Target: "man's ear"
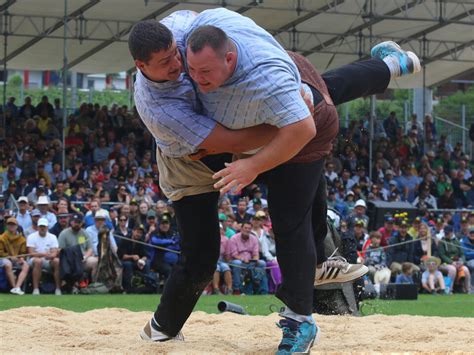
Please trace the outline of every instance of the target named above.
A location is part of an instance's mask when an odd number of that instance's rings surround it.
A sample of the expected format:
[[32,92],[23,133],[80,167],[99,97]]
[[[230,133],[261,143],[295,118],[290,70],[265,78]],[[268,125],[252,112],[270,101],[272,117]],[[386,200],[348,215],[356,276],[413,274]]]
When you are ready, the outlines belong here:
[[225,56],[226,63],[229,65],[231,65],[236,62],[237,58],[237,53],[232,51],[230,51],[226,53]]
[[143,69],[145,65],[145,63],[139,60],[135,60],[134,62],[136,67],[141,70],[143,70]]

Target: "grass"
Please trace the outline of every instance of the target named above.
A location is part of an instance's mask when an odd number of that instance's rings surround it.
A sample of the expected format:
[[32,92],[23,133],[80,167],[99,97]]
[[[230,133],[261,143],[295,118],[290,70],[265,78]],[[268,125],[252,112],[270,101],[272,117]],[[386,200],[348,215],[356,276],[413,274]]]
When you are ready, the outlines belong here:
[[[66,295],[59,297],[52,295],[31,296],[33,295],[17,296],[6,294],[0,294],[0,311],[25,306],[32,306],[55,307],[78,312],[83,312],[99,308],[124,308],[134,311],[154,311],[159,300],[159,295]],[[435,296],[427,295],[420,295],[418,301],[397,301],[375,300],[366,301],[361,308],[364,315],[375,314],[397,315],[401,314],[448,317],[474,317],[474,295]],[[281,302],[272,296],[202,296],[196,306],[196,310],[212,313],[218,313],[217,304],[220,300],[225,300],[242,305],[250,315],[267,315],[278,310],[282,306]]]

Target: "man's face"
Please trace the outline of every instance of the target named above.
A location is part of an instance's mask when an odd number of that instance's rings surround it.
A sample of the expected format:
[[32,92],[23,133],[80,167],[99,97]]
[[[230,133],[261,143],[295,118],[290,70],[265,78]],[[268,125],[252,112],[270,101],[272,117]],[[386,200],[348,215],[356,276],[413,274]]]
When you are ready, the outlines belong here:
[[68,224],[69,220],[69,217],[67,216],[59,216],[58,219],[58,221],[61,226],[61,227],[65,228]]
[[93,213],[94,211],[94,213],[98,211],[99,209],[99,204],[95,201],[93,202],[91,202],[90,208]]
[[159,228],[162,232],[167,233],[170,229],[170,223],[168,222],[161,222],[159,226]]
[[246,211],[247,209],[247,203],[244,201],[239,201],[238,204],[238,211],[242,213]]
[[241,229],[241,235],[243,238],[244,239],[248,239],[251,231],[252,227],[251,225],[246,223],[246,224],[243,225]]
[[358,206],[354,208],[356,209],[355,210],[356,214],[360,215],[364,215],[365,213],[365,208],[362,206]]
[[48,228],[47,226],[42,226],[44,225],[38,227],[39,235],[41,236],[45,236],[47,232]]
[[17,225],[13,223],[8,223],[7,226],[8,231],[13,234],[15,234],[17,230]]
[[141,238],[143,234],[143,233],[142,229],[135,229],[132,234],[132,238],[135,240],[137,240],[141,239]]
[[48,210],[48,205],[42,204],[37,206],[40,211],[42,214],[46,214]]
[[81,228],[81,223],[82,222],[78,221],[75,220],[71,222],[71,228],[76,232],[78,232]]
[[22,201],[22,202],[19,203],[19,207],[20,211],[24,212],[27,208],[28,205],[27,202]]
[[237,57],[235,52],[220,53],[215,51],[210,47],[206,46],[200,51],[194,54],[188,47],[187,52],[187,62],[189,70],[189,74],[198,86],[200,91],[204,93],[207,93],[215,90],[225,83],[226,80],[230,78],[234,70]]
[[97,228],[98,229],[99,229],[105,225],[105,219],[101,218],[96,218],[95,220],[95,224]]
[[135,60],[136,67],[152,81],[174,81],[178,79],[183,69],[182,58],[174,40],[172,45],[167,49],[152,53],[151,58],[146,62]]

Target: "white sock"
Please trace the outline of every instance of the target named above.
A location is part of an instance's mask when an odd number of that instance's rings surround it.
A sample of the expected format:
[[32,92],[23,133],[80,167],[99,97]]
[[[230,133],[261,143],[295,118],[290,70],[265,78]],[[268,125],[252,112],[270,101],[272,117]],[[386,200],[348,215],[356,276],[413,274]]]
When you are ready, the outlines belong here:
[[303,315],[296,313],[289,308],[290,307],[285,307],[285,310],[281,313],[280,314],[281,316],[292,319],[299,322],[308,322],[312,324],[314,323],[314,319],[313,319],[312,315]]
[[398,58],[390,55],[386,57],[383,60],[388,67],[391,75],[391,78],[396,78],[401,76],[400,68],[400,64]]

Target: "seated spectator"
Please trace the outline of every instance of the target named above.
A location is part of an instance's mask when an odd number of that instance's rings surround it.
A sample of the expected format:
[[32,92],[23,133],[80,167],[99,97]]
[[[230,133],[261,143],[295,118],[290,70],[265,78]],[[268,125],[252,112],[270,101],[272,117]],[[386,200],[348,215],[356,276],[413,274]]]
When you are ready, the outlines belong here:
[[219,213],[219,222],[224,226],[225,230],[225,234],[227,238],[231,238],[232,236],[236,234],[236,233],[231,227],[229,222],[229,218],[226,214],[222,213]]
[[364,220],[356,220],[352,231],[357,247],[357,251],[361,253],[364,251],[364,247],[369,239],[369,235],[366,233]]
[[423,189],[419,192],[419,194],[415,199],[412,204],[419,209],[437,209],[437,203],[435,198],[430,192],[430,187],[426,184]]
[[212,287],[213,287],[212,294],[220,294],[220,288],[221,276],[223,276],[225,285],[224,294],[233,294],[232,283],[232,276],[230,267],[227,261],[228,257],[227,250],[228,239],[225,234],[225,229],[221,222],[220,227],[220,254],[216,269],[213,276]]
[[101,202],[99,198],[94,198],[90,203],[89,207],[89,211],[86,214],[84,219],[84,223],[86,228],[91,226],[95,224],[95,216],[98,211],[101,211],[101,213],[106,215],[106,220],[105,224],[107,228],[111,230],[113,229],[113,225],[109,215],[109,212],[101,207]]
[[405,228],[400,228],[392,238],[390,239],[388,248],[387,249],[387,264],[392,272],[392,276],[398,275],[402,270],[402,264],[407,262],[412,264],[414,272],[419,272],[420,268],[414,264],[414,252],[413,243],[399,244],[413,240],[412,236],[408,235],[408,230]]
[[45,218],[48,220],[48,224],[51,228],[56,224],[57,220],[56,215],[48,210],[50,205],[48,198],[45,196],[40,196],[37,201],[36,205],[41,214],[41,218]]
[[369,224],[369,218],[366,214],[366,212],[367,206],[364,200],[360,199],[358,200],[357,200],[354,206],[354,209],[350,216],[349,216],[347,220],[349,229],[353,228],[357,220],[361,220],[363,221],[366,228]]
[[374,231],[370,233],[370,246],[365,250],[364,265],[368,266],[369,270],[369,274],[375,285],[376,284],[385,284],[389,283],[391,274],[390,269],[387,268],[386,261],[386,255],[384,250],[381,246],[382,234],[378,231]]
[[453,190],[451,186],[449,185],[447,186],[446,186],[443,193],[439,199],[438,200],[438,208],[443,209],[455,209],[456,207],[456,202],[453,194]]
[[263,235],[259,240],[259,244],[261,259],[265,261],[269,276],[268,283],[268,290],[271,294],[275,293],[278,287],[282,282],[282,278],[281,271],[278,264],[276,254],[276,246],[275,237],[272,229],[270,228],[268,232]]
[[401,273],[397,275],[395,282],[397,284],[414,284],[413,275],[414,270],[413,269],[413,264],[411,263],[406,262],[402,264],[402,268]]
[[50,230],[50,232],[56,236],[59,236],[61,232],[65,229],[69,227],[69,223],[70,215],[67,210],[68,209],[59,209],[58,212],[57,217],[58,221]]
[[28,263],[32,271],[33,295],[40,295],[40,291],[39,287],[42,273],[43,270],[50,273],[53,273],[55,284],[55,295],[60,296],[61,294],[61,285],[59,265],[58,238],[55,235],[48,232],[48,220],[44,218],[40,218],[38,222],[39,231],[29,235],[27,239],[27,243],[28,253],[30,256]]
[[438,269],[440,262],[438,258],[433,257],[426,259],[425,264],[426,269],[422,275],[422,287],[425,292],[432,294],[438,294],[438,293],[442,294],[446,293],[446,289],[444,280],[443,275]]
[[241,275],[243,269],[257,268],[264,273],[264,269],[266,265],[265,261],[259,259],[259,243],[257,237],[251,234],[252,227],[251,223],[243,223],[241,227],[241,231],[233,236],[229,241],[228,250],[231,262],[230,263],[232,270],[233,287],[234,293],[237,291],[242,290],[242,282]]
[[259,211],[263,209],[262,204],[262,200],[258,198],[254,198],[254,199],[250,201],[249,206],[248,210],[247,208],[247,213],[251,215],[255,215],[257,211]]
[[31,217],[32,223],[30,227],[28,229],[24,230],[23,234],[27,237],[32,233],[38,231],[38,226],[37,224],[41,216],[41,212],[37,209],[33,209],[31,213]]
[[[105,228],[107,228],[106,223],[107,213],[103,210],[99,210],[95,213],[94,220],[94,224],[86,228],[86,231],[90,238],[92,243],[93,253],[94,256],[98,256],[98,248],[99,240],[98,236],[100,231]],[[109,239],[111,248],[114,253],[118,252],[117,251],[117,244],[111,230],[109,230]]]
[[[29,266],[23,255],[27,254],[26,243],[26,239],[22,234],[18,232],[18,221],[13,217],[8,218],[6,223],[7,229],[0,237],[0,267],[4,267],[8,282],[11,288],[10,293],[18,295],[24,295],[24,291],[22,290],[22,286],[28,274]],[[16,279],[15,272],[17,270],[21,270],[17,278]]]
[[470,272],[471,278],[471,292],[474,288],[474,227],[469,228],[469,235],[464,237],[461,241],[461,245],[464,249],[464,252],[466,261],[466,265],[468,268]]
[[154,251],[154,257],[152,260],[152,269],[159,273],[162,278],[166,281],[170,274],[173,266],[177,263],[180,249],[180,237],[171,230],[169,216],[165,214],[161,217],[158,229],[152,235],[150,241],[151,245],[157,246],[168,249],[168,250],[159,249]]
[[465,265],[466,261],[463,250],[459,241],[454,235],[452,226],[448,225],[444,229],[444,238],[439,243],[439,255],[443,263],[440,267],[440,270],[447,272],[449,277],[451,280],[451,293],[456,282],[462,283],[463,291],[469,294],[471,286],[469,269]]
[[251,215],[247,212],[248,207],[247,200],[244,198],[239,198],[237,206],[237,210],[235,214],[237,224],[241,225],[244,222],[250,222]]
[[118,250],[119,257],[122,262],[123,272],[123,287],[128,293],[132,288],[131,281],[133,273],[136,272],[147,274],[150,269],[150,265],[147,259],[147,253],[143,244],[132,242],[135,241],[143,241],[144,231],[144,225],[136,225],[131,234],[131,240],[123,240]]
[[418,239],[414,243],[414,263],[422,269],[424,269],[424,262],[428,257],[428,251],[430,248],[431,256],[433,257],[437,257],[439,256],[437,247],[436,242],[432,237],[430,229],[426,223],[421,223],[419,231]]
[[381,235],[381,246],[385,246],[384,247],[388,245],[388,241],[395,235],[396,231],[394,227],[394,223],[395,221],[393,217],[391,216],[386,216],[384,226],[379,229],[378,231]]
[[74,247],[79,245],[83,255],[83,263],[84,271],[91,273],[93,282],[97,272],[98,257],[94,255],[92,240],[88,233],[82,228],[83,224],[82,218],[79,214],[72,215],[70,225],[72,226],[62,231],[58,238],[58,245],[60,249]]

